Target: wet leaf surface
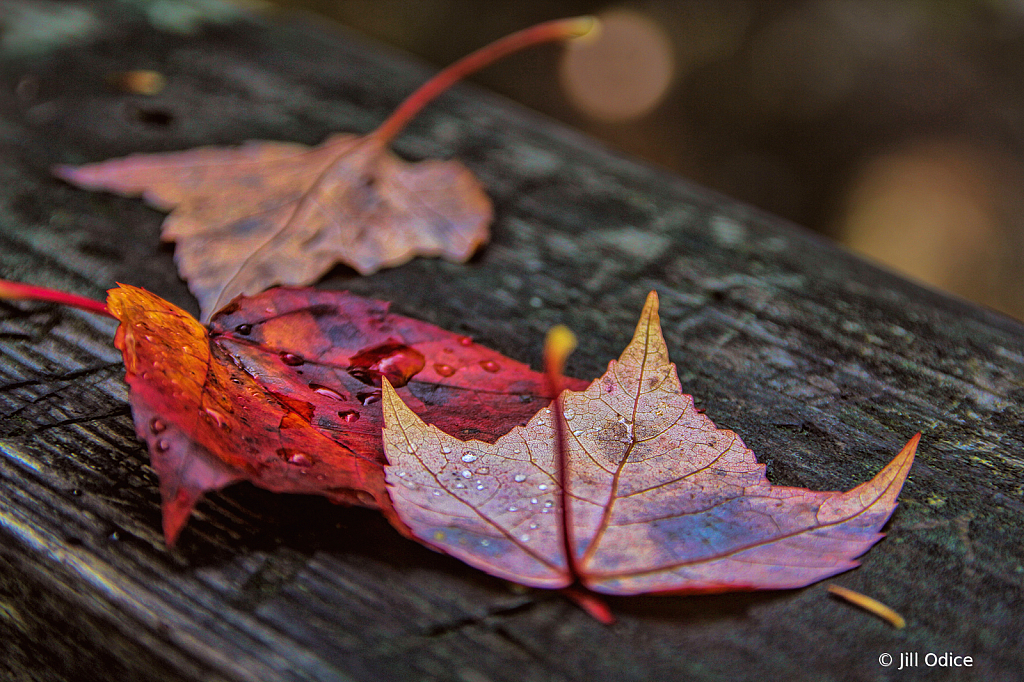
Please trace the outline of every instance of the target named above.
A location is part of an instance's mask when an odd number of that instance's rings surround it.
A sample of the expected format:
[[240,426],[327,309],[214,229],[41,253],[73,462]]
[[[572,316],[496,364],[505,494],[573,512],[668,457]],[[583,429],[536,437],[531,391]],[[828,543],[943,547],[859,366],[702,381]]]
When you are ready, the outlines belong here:
[[388,515],[391,505],[383,483],[381,383],[384,376],[394,381],[405,399],[428,418],[460,434],[492,440],[528,419],[537,406],[550,400],[543,375],[472,340],[419,321],[389,313],[387,303],[344,293],[278,288],[252,298],[240,298],[215,317],[209,331],[182,310],[141,289],[124,285],[109,292],[108,308],[121,322],[115,341],[124,356],[136,430],[148,444],[152,463],[160,478],[166,540],[172,545],[202,493],[245,479],[275,492],[322,494],[336,502],[381,508]]
[[559,588],[578,582],[591,590],[609,594],[634,594],[651,592],[702,593],[736,590],[796,588],[855,567],[857,558],[879,540],[913,460],[917,436],[875,478],[847,492],[821,492],[770,484],[755,457],[734,432],[719,429],[694,407],[692,396],[682,394],[675,366],[669,362],[657,312],[657,296],[650,295],[631,343],[605,374],[580,392],[566,391],[561,398],[566,446],[559,455],[555,406],[541,408],[525,427],[516,428],[492,444],[461,440],[424,421],[405,406],[398,393],[384,386],[386,478],[397,513],[419,540],[493,574],[531,586]]

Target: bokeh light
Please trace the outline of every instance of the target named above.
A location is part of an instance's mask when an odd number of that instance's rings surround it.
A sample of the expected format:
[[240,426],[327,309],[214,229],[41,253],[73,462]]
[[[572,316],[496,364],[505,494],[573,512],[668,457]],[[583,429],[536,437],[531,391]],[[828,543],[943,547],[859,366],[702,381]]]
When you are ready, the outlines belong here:
[[621,122],[644,116],[657,106],[669,89],[675,69],[672,43],[659,25],[642,13],[626,10],[614,10],[598,14],[602,24],[595,38],[576,41],[567,47],[560,65],[560,79],[566,95],[576,108],[589,117],[606,122]]

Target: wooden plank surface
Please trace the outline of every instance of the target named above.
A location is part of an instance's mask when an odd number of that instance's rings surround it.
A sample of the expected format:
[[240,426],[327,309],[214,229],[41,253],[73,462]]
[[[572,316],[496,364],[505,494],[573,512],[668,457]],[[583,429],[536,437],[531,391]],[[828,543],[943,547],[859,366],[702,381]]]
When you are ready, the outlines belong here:
[[[667,341],[685,387],[718,425],[736,430],[767,465],[772,483],[845,490],[870,477],[919,429],[922,446],[885,539],[865,556],[863,566],[833,581],[874,596],[902,612],[909,624],[900,631],[827,595],[824,583],[793,591],[696,597],[611,598],[618,623],[603,627],[555,593],[518,588],[403,539],[374,512],[336,507],[319,498],[274,495],[240,484],[203,502],[173,552],[162,547],[156,478],[133,431],[112,322],[55,306],[0,303],[0,678],[23,680],[492,680],[974,680],[1017,680],[1024,669],[1024,563],[1022,411],[1024,392],[1024,326],[885,274],[798,228],[596,146],[591,140],[478,90],[463,86],[428,109],[395,144],[405,158],[458,157],[478,173],[497,205],[493,241],[467,266],[425,259],[363,279],[339,267],[320,285],[391,300],[398,312],[448,327],[537,367],[543,333],[552,323],[566,323],[581,336],[569,373],[597,377],[627,342],[647,290],[659,290]],[[368,131],[430,70],[309,18],[225,19],[186,35],[157,24],[156,3],[10,1],[2,5],[5,31],[0,64],[0,276],[99,297],[117,281],[135,284],[197,311],[157,233],[162,215],[133,200],[76,190],[49,176],[50,165],[262,138],[316,143],[334,131]],[[121,93],[106,85],[108,73],[147,67],[165,73],[169,87],[154,98]],[[972,656],[972,668],[929,668],[926,653]],[[900,652],[919,652],[919,668],[898,670]],[[29,34],[33,15],[51,27],[42,39]],[[883,652],[897,659],[888,669],[877,662]]]

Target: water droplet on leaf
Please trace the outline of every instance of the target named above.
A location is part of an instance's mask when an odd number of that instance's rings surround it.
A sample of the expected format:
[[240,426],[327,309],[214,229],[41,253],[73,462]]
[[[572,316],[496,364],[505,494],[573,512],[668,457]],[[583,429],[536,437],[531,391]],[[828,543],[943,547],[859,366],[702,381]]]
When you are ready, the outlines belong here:
[[435,372],[441,376],[446,377],[450,377],[456,372],[455,368],[447,364],[437,363],[434,367]]
[[345,411],[339,411],[338,414],[344,421],[349,423],[357,421],[360,419],[360,413],[354,410],[347,410]]
[[330,398],[338,400],[344,400],[344,397],[336,391],[328,387],[314,383],[310,383],[309,386],[315,393]]
[[301,452],[294,452],[288,456],[288,462],[293,465],[305,467],[311,466],[313,462],[309,456]]
[[381,401],[381,391],[372,391],[370,392],[365,392],[357,394],[357,399],[364,405],[369,405]]
[[493,361],[489,360],[484,360],[479,363],[482,368],[486,371],[492,373],[497,373],[501,368],[499,364]]
[[285,365],[292,366],[299,366],[305,364],[305,359],[301,356],[288,352],[283,352],[278,355]]
[[382,385],[382,377],[386,377],[393,387],[398,388],[406,385],[412,377],[422,370],[425,365],[425,358],[419,351],[392,339],[382,344],[362,350],[350,358],[349,374],[361,382],[378,387]]

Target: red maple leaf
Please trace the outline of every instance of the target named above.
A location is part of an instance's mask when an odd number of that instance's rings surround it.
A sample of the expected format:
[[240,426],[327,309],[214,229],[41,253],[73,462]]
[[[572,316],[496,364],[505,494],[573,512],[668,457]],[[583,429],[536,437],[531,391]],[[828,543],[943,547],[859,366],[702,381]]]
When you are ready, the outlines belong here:
[[241,297],[215,316],[209,331],[184,311],[142,289],[123,285],[109,291],[108,309],[121,323],[114,342],[123,353],[137,433],[147,442],[152,463],[160,478],[166,543],[172,545],[201,495],[242,479],[276,492],[323,494],[336,502],[378,507],[390,516],[390,502],[383,483],[381,384],[385,377],[418,412],[452,431],[492,441],[529,417],[538,404],[551,400],[543,375],[465,337],[416,320],[389,313],[387,303],[340,292],[277,288],[251,298]]
[[692,396],[682,394],[675,366],[670,364],[657,313],[657,296],[651,292],[631,343],[605,373],[581,392],[565,391],[557,402],[540,410],[525,427],[518,427],[492,444],[455,438],[413,413],[386,383],[384,393],[386,476],[395,511],[415,536],[427,545],[500,577],[535,587],[562,588],[578,583],[590,590],[609,594],[696,593],[799,587],[857,566],[855,559],[879,540],[913,460],[920,433],[870,481],[847,492],[820,492],[769,484],[762,466],[734,432],[719,429],[694,407]]

